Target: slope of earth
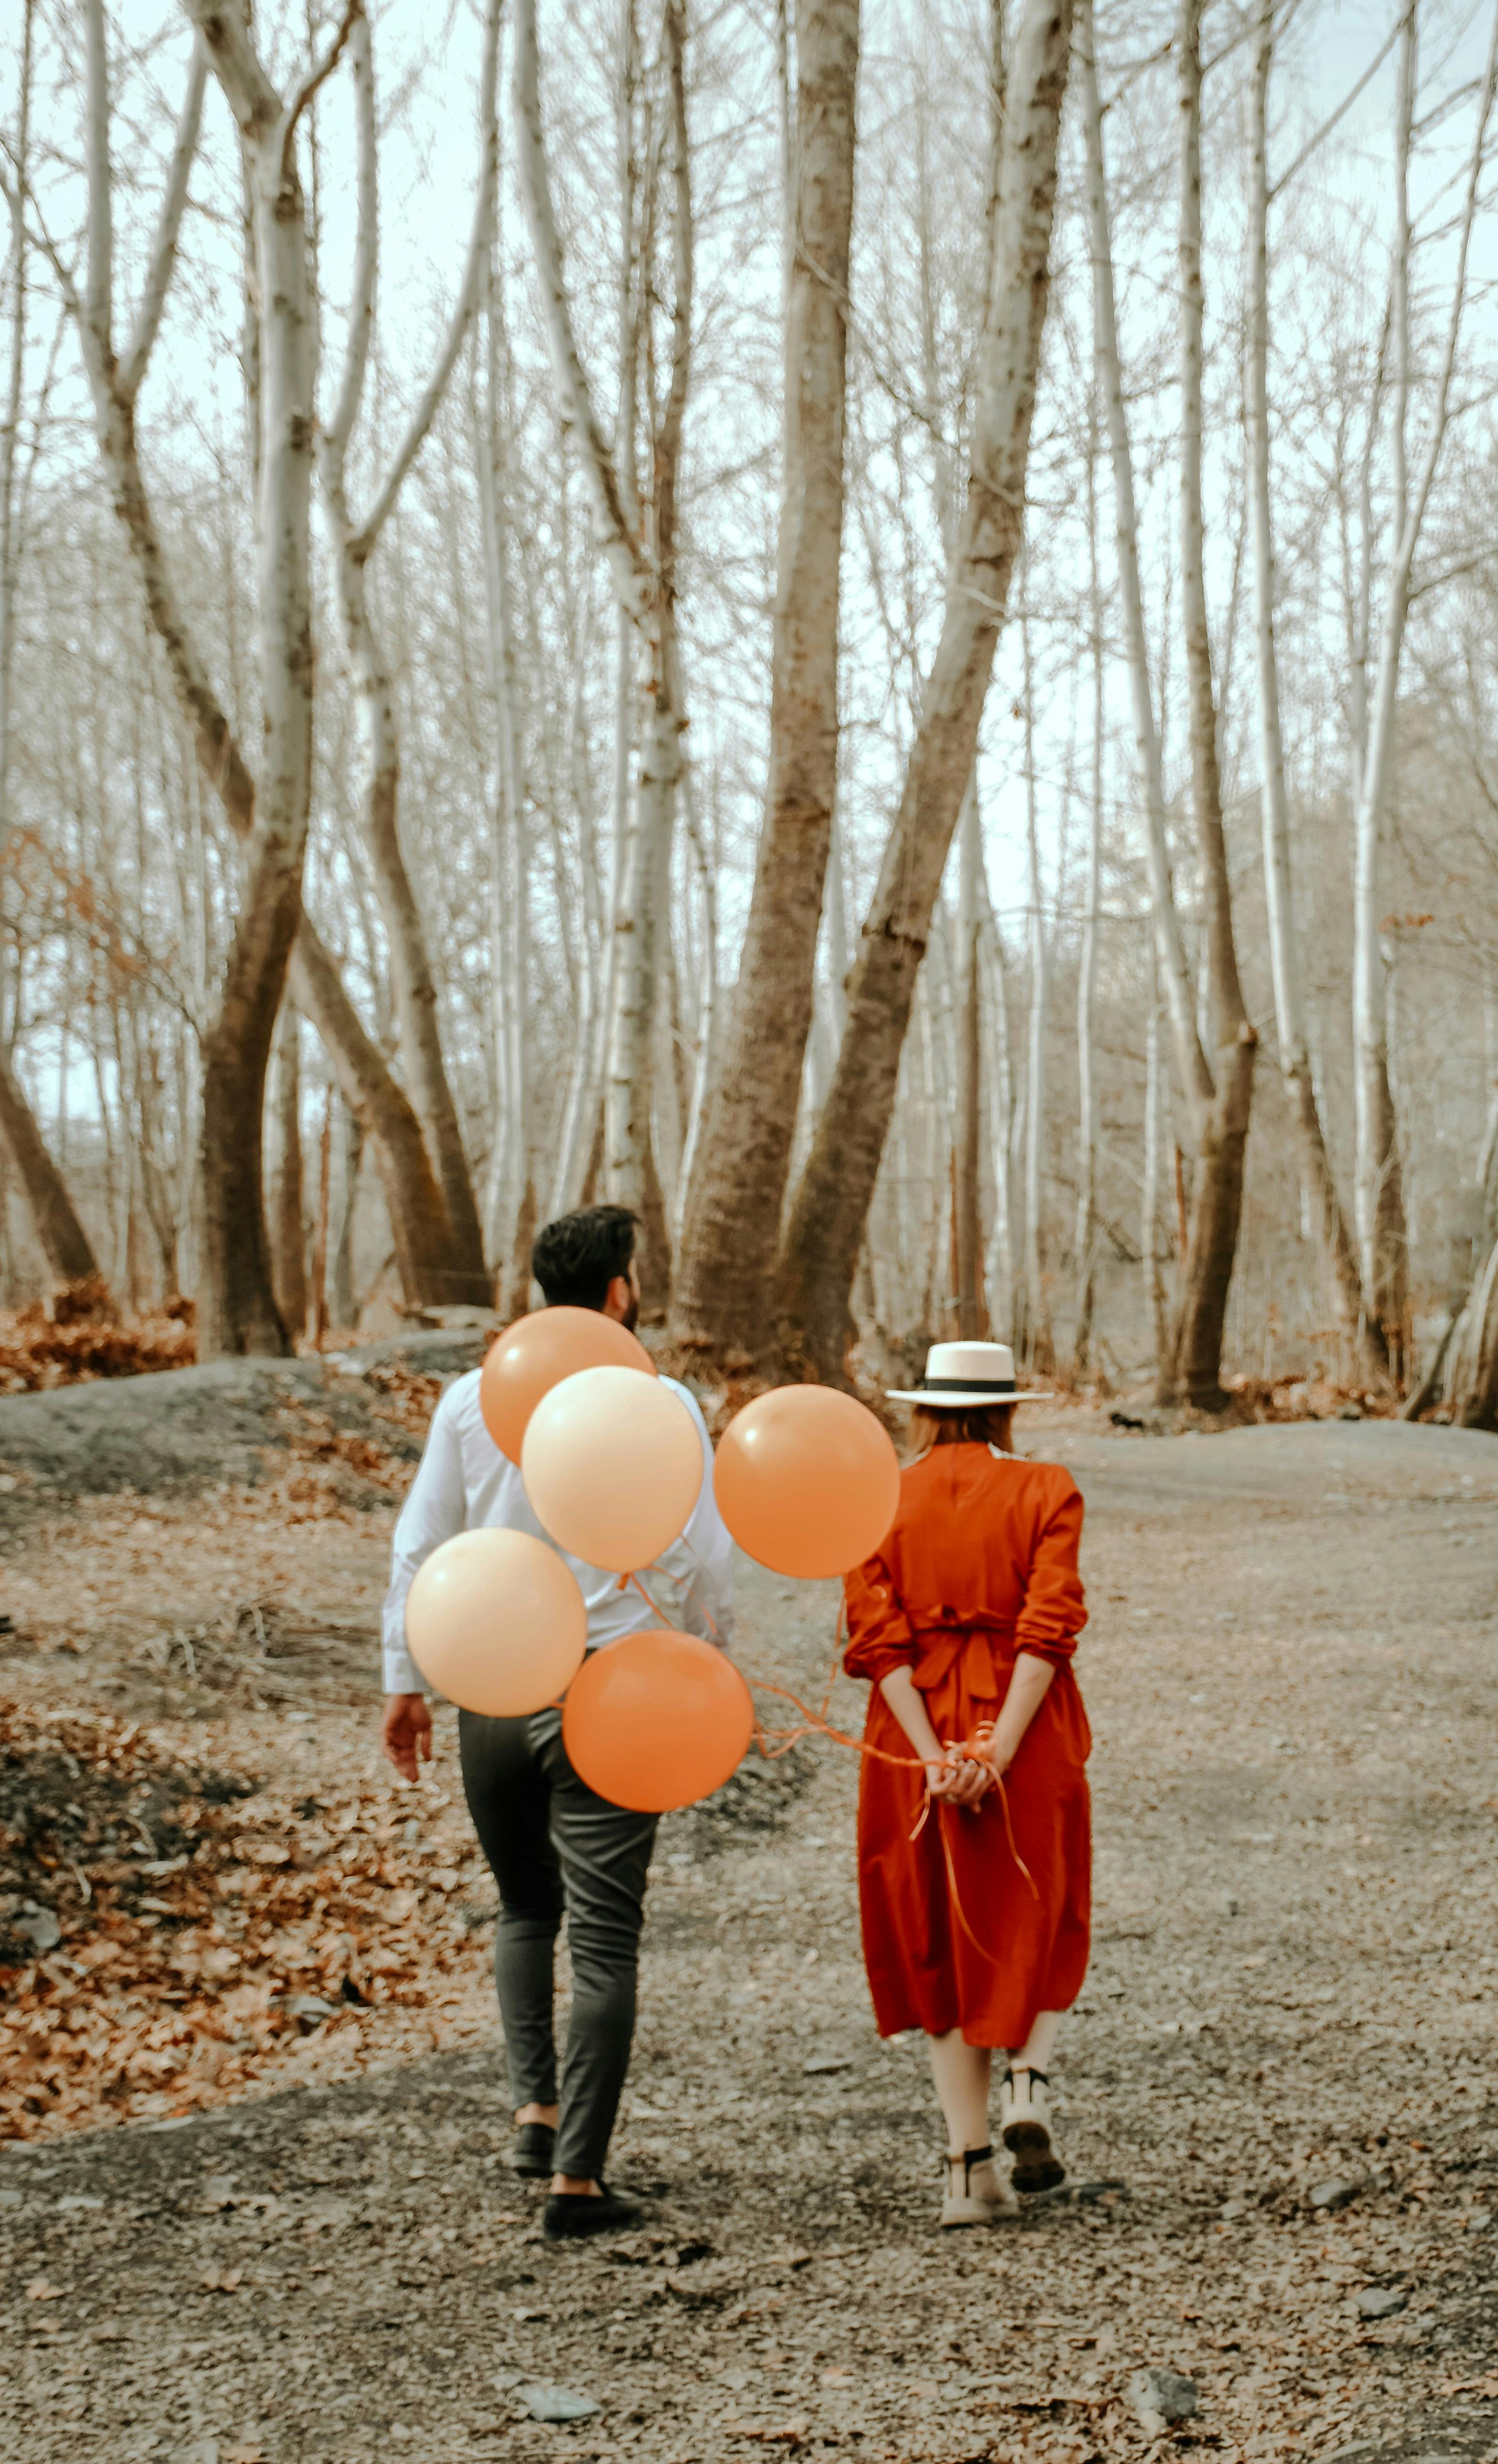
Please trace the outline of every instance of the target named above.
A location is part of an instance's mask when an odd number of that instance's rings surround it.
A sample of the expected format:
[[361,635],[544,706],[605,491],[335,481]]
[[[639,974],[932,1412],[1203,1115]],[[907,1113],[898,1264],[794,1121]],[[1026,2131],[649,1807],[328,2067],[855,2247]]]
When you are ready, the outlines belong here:
[[[254,1495],[29,1526],[4,1569],[19,1629],[6,1669],[17,1717],[50,1730],[86,1771],[80,1729],[109,1707],[100,1778],[81,1783],[77,1887],[53,1892],[60,1941],[18,1975],[39,2029],[107,2032],[118,1990],[165,2028],[154,2073],[121,2070],[101,2110],[150,2118],[79,2131],[48,2082],[0,2160],[0,2459],[276,2464],[620,2457],[699,2464],[777,2452],[939,2463],[1147,2454],[1129,2383],[1146,2365],[1188,2375],[1201,2401],[1169,2442],[1217,2458],[1476,2459],[1498,2455],[1498,1929],[1494,1929],[1498,1441],[1389,1424],[1256,1428],[1215,1439],[1117,1439],[1075,1413],[1034,1417],[1026,1447],[1068,1460],[1087,1492],[1090,1621],[1079,1664],[1095,1732],[1096,1949],[1056,2068],[1070,2191],[989,2235],[935,2233],[938,2128],[920,2045],[872,2037],[858,1956],[852,1866],[853,1757],[810,1747],[662,1830],[650,1892],[639,2039],[613,2168],[650,2199],[644,2232],[585,2252],[544,2247],[533,2196],[505,2171],[506,2101],[486,1973],[488,1889],[465,1841],[448,1721],[421,1791],[388,1789],[372,1751],[371,1628],[390,1512]],[[829,1596],[745,1569],[740,1659],[804,1692],[826,1664]],[[179,1979],[117,1990],[93,1957],[99,1902]],[[534,2420],[524,2390],[560,2382],[599,2408],[569,2427]],[[121,1814],[136,1806],[162,1868],[142,1893]],[[220,2060],[199,2063],[219,1997],[241,1996]],[[92,1882],[93,1834],[115,1828],[110,1877]],[[291,2010],[315,1966],[322,2012]],[[857,1690],[841,1683],[833,1714],[857,1721]]]

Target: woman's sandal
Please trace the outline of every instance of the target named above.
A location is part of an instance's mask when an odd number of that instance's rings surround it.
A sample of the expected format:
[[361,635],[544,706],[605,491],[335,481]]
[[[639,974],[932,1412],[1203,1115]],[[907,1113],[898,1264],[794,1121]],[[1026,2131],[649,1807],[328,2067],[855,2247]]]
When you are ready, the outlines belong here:
[[1023,2066],[1005,2073],[1001,2101],[1002,2142],[1014,2159],[1012,2177],[1015,2191],[1032,2195],[1054,2189],[1066,2179],[1066,2168],[1054,2148],[1047,2100],[1043,2092],[1049,2082],[1046,2074]]
[[[1010,2188],[1002,2181],[994,2166],[991,2145],[947,2156],[943,2169],[943,2191],[939,2222],[942,2230],[990,2225],[1018,2214],[1018,2203]],[[961,2191],[954,2187],[953,2175],[961,2167]]]

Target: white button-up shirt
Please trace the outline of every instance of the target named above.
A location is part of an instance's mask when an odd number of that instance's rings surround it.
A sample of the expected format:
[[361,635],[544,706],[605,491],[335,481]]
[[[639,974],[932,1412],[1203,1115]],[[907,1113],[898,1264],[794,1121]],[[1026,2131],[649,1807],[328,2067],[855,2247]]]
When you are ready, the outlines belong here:
[[[395,1527],[391,1576],[383,1615],[384,1683],[386,1693],[422,1692],[425,1683],[406,1646],[406,1599],[418,1569],[439,1545],[465,1530],[484,1528],[525,1530],[553,1546],[530,1506],[519,1469],[503,1455],[486,1429],[479,1407],[480,1371],[457,1377],[438,1402],[421,1463]],[[664,1376],[660,1381],[683,1402],[697,1428],[703,1454],[703,1485],[684,1532],[640,1578],[666,1620],[707,1639],[728,1641],[732,1631],[732,1542],[715,1505],[712,1444],[699,1406],[686,1386]],[[587,1648],[595,1649],[659,1622],[635,1586],[556,1549],[579,1582],[587,1607]]]

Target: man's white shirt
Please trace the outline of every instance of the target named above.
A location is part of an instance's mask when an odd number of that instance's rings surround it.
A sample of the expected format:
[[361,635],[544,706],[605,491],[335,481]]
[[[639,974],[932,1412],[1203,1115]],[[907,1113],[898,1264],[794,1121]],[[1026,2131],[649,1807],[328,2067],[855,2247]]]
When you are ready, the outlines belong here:
[[635,1587],[571,1555],[549,1539],[530,1506],[520,1471],[503,1455],[486,1429],[479,1407],[480,1371],[456,1378],[438,1402],[419,1468],[395,1527],[391,1579],[382,1617],[385,1692],[418,1693],[426,1684],[406,1645],[406,1600],[419,1567],[442,1543],[465,1530],[488,1528],[526,1531],[545,1541],[574,1573],[587,1607],[587,1648],[596,1649],[662,1621],[726,1643],[732,1633],[732,1542],[717,1511],[713,1488],[713,1448],[700,1409],[688,1388],[672,1378],[660,1379],[692,1415],[703,1451],[703,1486],[684,1532],[639,1578],[659,1608],[658,1618]]

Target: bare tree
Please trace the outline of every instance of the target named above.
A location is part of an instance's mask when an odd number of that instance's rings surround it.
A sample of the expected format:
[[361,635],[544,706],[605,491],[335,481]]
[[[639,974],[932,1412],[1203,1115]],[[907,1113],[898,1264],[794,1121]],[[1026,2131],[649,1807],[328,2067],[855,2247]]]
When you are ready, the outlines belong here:
[[[27,339],[28,243],[24,208],[30,170],[35,0],[24,0],[17,121],[12,155],[15,187],[7,187],[11,240],[9,273],[11,316],[0,444],[0,854],[4,853],[11,831],[11,762],[17,592],[23,542],[19,517],[17,456],[23,407]],[[0,1043],[0,1138],[22,1184],[35,1235],[52,1277],[74,1297],[106,1312],[111,1303],[93,1247],[4,1045]]]
[[1199,0],[1183,0],[1175,45],[1179,91],[1179,285],[1181,596],[1185,634],[1194,812],[1207,913],[1205,939],[1206,1006],[1216,1055],[1215,1069],[1203,1046],[1172,877],[1159,735],[1152,694],[1140,578],[1132,456],[1118,343],[1092,0],[1080,0],[1078,45],[1083,88],[1096,363],[1107,416],[1114,487],[1119,583],[1145,817],[1157,959],[1172,1023],[1179,1072],[1193,1118],[1197,1164],[1177,1328],[1156,1369],[1162,1400],[1180,1393],[1200,1408],[1220,1409],[1223,1333],[1241,1216],[1243,1177],[1256,1042],[1239,980],[1218,766],[1216,708],[1204,589],[1201,457],[1202,426],[1200,165],[1201,67]]
[[848,1297],[891,1115],[913,994],[948,851],[974,762],[982,710],[1023,524],[1026,462],[1047,296],[1058,128],[1070,51],[1070,0],[1028,0],[1009,65],[994,270],[985,309],[965,501],[951,566],[940,637],[880,875],[848,988],[847,1026],[831,1089],[791,1209],[777,1273],[776,1321],[783,1354],[826,1380],[841,1380],[851,1326]]
[[1274,53],[1276,0],[1260,0],[1251,91],[1249,287],[1245,356],[1257,670],[1261,803],[1269,947],[1280,1064],[1296,1137],[1301,1183],[1326,1265],[1331,1294],[1348,1334],[1363,1343],[1370,1373],[1380,1381],[1388,1370],[1388,1350],[1381,1321],[1365,1304],[1357,1252],[1340,1201],[1324,1131],[1311,1058],[1302,950],[1295,905],[1290,818],[1286,778],[1275,625],[1275,581],[1268,409],[1268,250],[1267,98]]
[[1394,1105],[1389,1077],[1382,887],[1401,658],[1411,598],[1413,566],[1445,438],[1465,297],[1468,254],[1498,76],[1498,11],[1495,14],[1483,76],[1459,227],[1458,252],[1446,331],[1421,461],[1412,488],[1406,474],[1409,372],[1409,261],[1411,245],[1407,187],[1415,112],[1416,0],[1409,0],[1401,29],[1399,98],[1396,168],[1397,226],[1391,286],[1391,330],[1394,341],[1395,536],[1385,592],[1355,821],[1354,1007],[1357,1151],[1355,1199],[1364,1291],[1397,1366],[1403,1357],[1407,1245]]
[[[98,235],[86,296],[80,296],[59,253],[47,242],[49,259],[77,330],[91,391],[98,442],[118,515],[138,570],[147,614],[162,649],[201,771],[235,833],[249,847],[256,844],[258,789],[209,672],[169,570],[139,451],[136,409],[170,287],[199,130],[207,61],[201,46],[195,51],[140,305],[128,348],[117,356],[112,344],[111,210],[107,69],[101,20],[92,47],[87,156],[90,233]],[[335,1064],[343,1095],[376,1143],[403,1287],[413,1303],[451,1301],[455,1269],[451,1224],[414,1111],[348,996],[332,955],[303,916],[291,960],[291,986],[297,1005],[313,1021]],[[249,367],[257,372],[265,365],[258,314],[247,312]],[[251,415],[257,436],[263,426],[258,374]],[[263,1208],[254,1210],[263,1242]],[[213,1135],[230,1134],[222,1121]]]
[[431,428],[479,303],[489,263],[498,149],[495,104],[501,0],[486,0],[478,103],[481,153],[473,224],[462,281],[435,363],[363,519],[350,509],[347,460],[362,410],[377,313],[379,260],[379,171],[374,69],[369,23],[362,7],[352,20],[347,48],[355,101],[358,216],[347,343],[333,412],[318,441],[319,477],[336,547],[339,601],[365,741],[363,824],[386,935],[407,1077],[441,1185],[453,1241],[449,1300],[486,1306],[491,1296],[482,1236],[463,1139],[442,1049],[437,995],[422,917],[402,846],[399,813],[401,760],[391,675],[379,640],[370,602],[369,568],[386,524]]
[[651,487],[646,509],[632,508],[631,492],[600,425],[575,336],[542,130],[535,0],[517,0],[513,90],[518,164],[560,415],[574,438],[620,615],[630,627],[640,721],[630,822],[614,915],[605,1136],[606,1172],[610,1195],[647,1219],[647,1267],[660,1289],[665,1220],[650,1143],[650,1099],[658,974],[656,896],[671,841],[684,722],[674,611],[679,465],[690,374],[694,245],[685,63],[685,0],[666,0],[662,22],[670,153],[672,282],[667,381],[663,403],[650,402]]
[[813,1004],[817,945],[835,803],[838,747],[837,692],[848,270],[853,198],[860,0],[799,0],[796,14],[796,129],[793,148],[795,213],[786,281],[782,466],[771,676],[770,760],[765,807],[729,1042],[713,1089],[687,1209],[672,1323],[678,1335],[713,1348],[761,1356],[770,1335],[769,1295]]

